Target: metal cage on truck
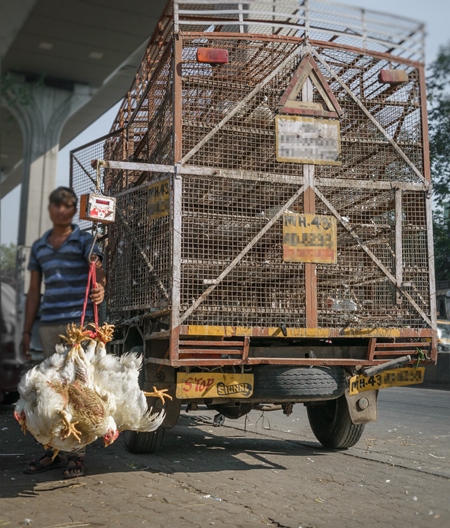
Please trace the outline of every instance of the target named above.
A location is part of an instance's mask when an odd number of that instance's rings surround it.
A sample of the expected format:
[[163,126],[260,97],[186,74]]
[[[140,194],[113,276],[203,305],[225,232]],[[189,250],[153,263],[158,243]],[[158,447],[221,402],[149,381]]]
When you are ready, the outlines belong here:
[[[136,76],[120,108],[109,135],[71,152],[71,183],[79,195],[91,191],[99,179],[103,194],[117,198],[116,222],[107,227],[107,318],[118,329],[111,349],[118,353],[140,345],[145,353],[145,383],[169,386],[175,395],[175,373],[219,369],[221,373],[251,371],[266,384],[265,366],[339,368],[349,376],[381,365],[412,364],[436,360],[436,318],[423,42],[425,28],[415,21],[323,1],[260,0],[237,3],[221,1],[169,1],[152,36]],[[257,401],[272,398],[266,391]]]

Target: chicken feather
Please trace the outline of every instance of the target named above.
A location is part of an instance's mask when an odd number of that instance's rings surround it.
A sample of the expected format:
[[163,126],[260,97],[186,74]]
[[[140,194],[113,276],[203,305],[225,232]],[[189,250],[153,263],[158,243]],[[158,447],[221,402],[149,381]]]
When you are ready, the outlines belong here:
[[165,416],[164,408],[158,413],[152,415],[152,409],[148,409],[146,396],[139,386],[139,374],[143,361],[142,357],[135,353],[129,352],[119,357],[109,354],[94,358],[94,376],[96,386],[103,391],[109,393],[116,403],[116,408],[113,415],[119,431],[128,430],[143,432],[150,432],[155,430],[163,423]]

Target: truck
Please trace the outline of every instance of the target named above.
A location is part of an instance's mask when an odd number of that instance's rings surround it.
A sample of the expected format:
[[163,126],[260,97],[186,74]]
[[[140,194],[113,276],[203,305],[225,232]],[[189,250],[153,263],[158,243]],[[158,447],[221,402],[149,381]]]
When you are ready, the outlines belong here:
[[[96,227],[99,240],[104,241],[108,276],[106,320],[116,326],[110,352],[120,355],[132,351],[143,354],[142,389],[166,389],[173,400],[165,402],[166,420],[155,432],[125,432],[127,448],[135,453],[151,453],[160,447],[166,430],[176,425],[182,409],[193,410],[202,405],[217,412],[216,419],[238,419],[254,409],[276,406],[289,416],[295,403],[304,404],[314,436],[326,448],[345,449],[357,444],[367,423],[377,420],[379,389],[422,383],[426,364],[436,363],[436,315],[430,175],[422,24],[407,18],[316,0],[258,0],[245,2],[193,0],[169,1],[157,24],[131,86],[121,104],[109,134],[71,151],[71,184],[79,195],[94,193],[115,199],[115,222]],[[148,401],[157,410],[159,401]],[[80,220],[87,230],[91,222]]]
[[442,280],[436,282],[436,292],[437,314],[437,346],[438,352],[450,352],[450,285],[449,281]]

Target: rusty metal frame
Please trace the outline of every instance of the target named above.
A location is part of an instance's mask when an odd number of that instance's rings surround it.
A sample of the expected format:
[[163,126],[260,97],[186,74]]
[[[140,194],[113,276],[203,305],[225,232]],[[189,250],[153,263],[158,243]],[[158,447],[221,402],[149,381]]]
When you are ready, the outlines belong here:
[[[270,2],[266,0],[250,0],[246,3],[247,9],[242,10],[240,2],[237,9],[215,7],[215,9],[198,9],[202,6],[212,5],[208,0],[182,0],[174,2],[175,29],[176,33],[191,25],[208,26],[213,23],[224,26],[237,25],[242,24],[242,16],[246,14],[245,23],[247,27],[258,26],[265,26],[273,31],[277,29],[286,29],[297,33],[302,29],[306,38],[310,38],[313,32],[324,34],[331,38],[342,37],[352,37],[362,43],[362,47],[375,46],[383,46],[389,49],[393,48],[404,52],[411,52],[411,46],[404,46],[402,41],[395,43],[392,38],[395,33],[399,34],[402,28],[401,22],[406,22],[406,17],[395,25],[394,19],[390,22],[384,21],[385,30],[378,28],[376,33],[380,38],[373,37],[369,35],[370,16],[379,14],[371,10],[347,7],[351,14],[346,16],[341,13],[343,20],[339,22],[339,5],[333,6],[327,5],[328,10],[336,9],[333,29],[327,29],[323,24],[321,14],[326,12],[325,8],[320,6],[321,2],[315,2],[319,7],[311,7],[308,0],[302,0],[293,12],[287,13],[276,11],[260,10],[264,6],[276,6],[275,2]],[[213,6],[230,5],[226,0],[218,0]],[[416,40],[423,54],[423,40],[422,35]],[[180,5],[188,7],[180,10]],[[303,6],[304,14],[299,12]],[[271,19],[267,19],[268,14],[272,15]],[[411,43],[413,37],[409,35]],[[387,29],[392,26],[392,30]],[[424,30],[422,25],[422,34]]]
[[[433,333],[431,328],[423,328],[419,329],[403,328],[399,331],[398,329],[392,330],[384,328],[366,328],[356,329],[349,327],[345,328],[317,328],[313,329],[301,328],[287,328],[287,337],[293,339],[317,337],[322,339],[327,338],[345,338],[349,337],[393,339],[394,340],[399,338],[422,339],[431,338]],[[245,336],[261,338],[282,337],[282,332],[280,328],[260,327],[200,326],[192,325],[180,325],[180,335],[199,336],[209,336],[224,337]],[[170,333],[161,333],[152,337],[152,339],[167,338]]]
[[[302,184],[304,180],[303,176],[294,177],[290,176],[286,178],[279,174],[273,175],[266,173],[260,173],[249,171],[237,171],[204,167],[200,167],[193,165],[168,165],[134,162],[126,162],[110,160],[98,160],[107,169],[151,172],[167,174],[196,175],[201,175],[211,177],[223,177],[236,179],[249,180],[281,182]],[[358,181],[358,186],[362,188],[384,190],[390,190],[394,187],[403,191],[426,191],[427,189],[423,183],[415,182],[395,182],[395,186],[392,182],[384,181]],[[334,179],[315,177],[316,186],[323,187],[355,188],[355,181],[338,178]],[[137,186],[130,189],[125,190],[117,194],[119,196],[132,192],[140,187]],[[149,183],[141,183],[142,187]]]
[[[422,342],[408,346],[406,346],[404,350],[398,349],[388,352],[383,356],[380,352],[375,354],[379,358],[357,360],[353,359],[333,358],[269,358],[247,357],[245,360],[243,354],[240,359],[214,358],[201,358],[200,348],[193,355],[198,357],[178,358],[173,360],[148,357],[144,362],[175,367],[192,366],[215,366],[219,367],[224,366],[255,365],[264,364],[281,365],[304,366],[339,366],[348,368],[369,366],[383,363],[387,361],[386,356],[398,355],[398,356],[411,354],[411,348],[418,348],[424,344]],[[211,349],[209,352],[215,351],[217,355],[217,350]]]
[[[280,112],[292,114],[318,116],[338,118],[343,112],[339,104],[322,74],[318,68],[316,63],[308,51],[304,56],[299,66],[294,74],[290,83],[279,101]],[[290,96],[293,91],[296,96],[295,91],[297,86],[301,83],[300,90],[305,83],[310,77],[312,73],[315,76],[314,83],[327,106],[328,111],[305,107],[296,107],[288,104],[290,100]],[[307,99],[303,97],[303,102],[307,103]]]

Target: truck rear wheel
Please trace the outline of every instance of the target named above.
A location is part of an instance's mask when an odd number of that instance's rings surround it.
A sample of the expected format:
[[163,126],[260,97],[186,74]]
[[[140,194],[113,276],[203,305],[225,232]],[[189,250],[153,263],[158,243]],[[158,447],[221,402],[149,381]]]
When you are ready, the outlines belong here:
[[307,406],[307,412],[310,425],[313,432],[319,442],[325,447],[333,449],[346,449],[355,445],[360,439],[364,430],[365,424],[354,424],[351,420],[345,395],[343,395],[337,399],[332,400]]
[[[124,439],[126,448],[133,454],[148,454],[157,452],[160,448],[165,434],[165,429],[160,427],[157,430],[150,432],[124,431]],[[138,355],[143,353],[143,346],[135,346],[129,351]],[[139,383],[142,389],[144,381],[144,369],[141,369],[139,379]]]
[[125,445],[130,452],[134,454],[148,454],[157,452],[161,446],[166,429],[160,428],[154,431],[150,432],[124,431],[124,435]]

